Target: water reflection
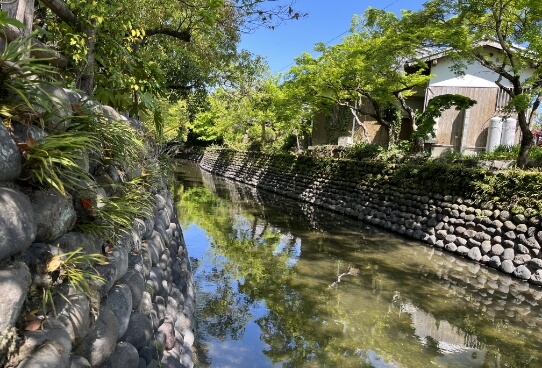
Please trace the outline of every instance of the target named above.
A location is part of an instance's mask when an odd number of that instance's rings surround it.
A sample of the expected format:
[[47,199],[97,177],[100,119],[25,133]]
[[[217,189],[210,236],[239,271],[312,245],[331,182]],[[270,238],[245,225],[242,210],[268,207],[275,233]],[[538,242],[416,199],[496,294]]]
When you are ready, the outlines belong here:
[[542,333],[541,289],[497,273],[492,270],[344,217],[248,187],[216,179],[186,163],[178,174],[177,202],[184,233],[193,260],[197,290],[200,367],[541,367]]

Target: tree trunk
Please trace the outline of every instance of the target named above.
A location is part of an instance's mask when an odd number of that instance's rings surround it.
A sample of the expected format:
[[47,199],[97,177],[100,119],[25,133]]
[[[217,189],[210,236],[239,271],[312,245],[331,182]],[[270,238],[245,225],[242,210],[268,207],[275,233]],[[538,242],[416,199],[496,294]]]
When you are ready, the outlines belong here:
[[387,134],[388,140],[386,149],[388,149],[394,145],[395,143],[395,136],[393,124],[386,123],[388,124],[382,124],[382,125],[385,129]]
[[526,116],[526,111],[518,111],[518,124],[521,130],[522,136],[520,144],[520,150],[517,159],[517,166],[521,168],[525,168],[527,164],[529,152],[534,143],[533,138],[533,134],[529,128],[529,123]]
[[264,147],[266,139],[266,122],[264,121],[262,121],[261,126],[261,142],[262,148]]
[[[20,32],[19,37],[27,37],[32,32],[32,28],[34,11],[34,0],[19,0],[12,3],[3,4],[2,9],[7,13],[9,17],[14,18],[21,22],[25,25],[25,28],[21,30],[17,30]],[[3,51],[5,48],[5,41],[2,40],[0,43],[0,51]],[[30,55],[26,55],[27,58]]]
[[77,87],[83,91],[89,96],[93,96],[94,84],[95,55],[96,45],[96,39],[97,31],[95,26],[93,25],[85,32],[87,39],[88,45],[87,62],[82,71],[81,76],[78,81]]

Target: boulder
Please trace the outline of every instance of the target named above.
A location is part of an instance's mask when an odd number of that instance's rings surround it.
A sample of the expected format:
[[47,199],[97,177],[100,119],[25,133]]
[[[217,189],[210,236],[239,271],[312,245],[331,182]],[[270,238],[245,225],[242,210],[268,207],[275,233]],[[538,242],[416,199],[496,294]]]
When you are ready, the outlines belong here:
[[17,319],[22,309],[27,294],[28,294],[31,282],[31,276],[27,266],[23,263],[17,263],[0,270],[0,294],[2,297],[2,301],[0,304],[0,331],[3,332],[14,326]]
[[37,227],[32,206],[29,198],[18,190],[5,187],[0,187],[0,260],[17,253],[21,252],[33,243],[36,235]]
[[129,324],[132,307],[132,294],[128,285],[124,284],[117,284],[112,287],[107,294],[107,296],[103,302],[103,305],[107,306],[115,316],[118,322],[119,332],[119,338],[123,336],[127,329]]
[[50,189],[48,190],[42,190],[34,192],[31,196],[31,202],[35,216],[35,220],[37,224],[36,242],[50,242],[71,230],[75,224],[77,217],[72,201],[65,197],[55,190]]
[[84,252],[88,254],[98,253],[101,254],[102,252],[102,246],[103,240],[93,235],[89,234],[85,234],[78,232],[69,232],[55,239],[51,242],[55,245],[58,245],[63,251],[67,253],[75,250],[82,247]]
[[55,306],[57,314],[57,319],[64,325],[70,336],[72,344],[82,340],[86,337],[90,330],[90,302],[87,296],[81,291],[76,289],[71,286],[63,286],[60,290],[61,295],[57,295],[55,298]]
[[54,318],[49,318],[42,323],[42,328],[35,331],[25,331],[25,344],[19,353],[23,361],[17,366],[20,368],[63,368],[69,366],[71,349],[72,348],[70,336],[62,323]]
[[139,350],[148,344],[151,339],[153,335],[153,330],[150,318],[140,313],[133,313],[130,319],[129,323],[128,328],[121,340],[125,341],[133,345],[137,349]]
[[126,274],[119,280],[119,282],[127,285],[130,289],[132,298],[132,302],[131,304],[134,309],[140,305],[145,289],[145,280],[141,274],[133,270],[128,270]]
[[118,336],[118,323],[116,318],[109,308],[103,304],[99,311],[99,316],[93,329],[82,342],[78,352],[87,359],[93,367],[101,364],[107,360],[113,353],[115,349]]
[[22,168],[22,156],[16,144],[10,135],[2,121],[0,118],[0,182],[7,182],[15,180],[20,175]]
[[135,368],[139,366],[139,355],[137,350],[134,346],[129,343],[125,342],[118,342],[113,353],[107,362],[100,367],[103,368]]

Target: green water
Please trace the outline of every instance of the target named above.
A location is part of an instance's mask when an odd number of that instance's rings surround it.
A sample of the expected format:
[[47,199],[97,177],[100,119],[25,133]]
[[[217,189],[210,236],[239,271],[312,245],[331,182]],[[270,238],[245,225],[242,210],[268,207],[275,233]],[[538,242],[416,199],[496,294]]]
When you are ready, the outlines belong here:
[[213,177],[184,162],[177,173],[176,197],[179,215],[192,264],[197,287],[198,367],[542,367],[542,311],[540,304],[542,289],[510,278],[493,270],[353,220],[314,207]]

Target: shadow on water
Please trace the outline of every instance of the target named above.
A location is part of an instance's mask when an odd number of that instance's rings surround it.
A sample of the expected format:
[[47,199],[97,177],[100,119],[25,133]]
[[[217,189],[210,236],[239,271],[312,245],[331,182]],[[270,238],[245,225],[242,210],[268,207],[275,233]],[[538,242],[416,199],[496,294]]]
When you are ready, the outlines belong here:
[[198,355],[200,367],[531,367],[542,366],[542,312],[539,301],[542,297],[542,290],[466,260],[386,232],[352,219],[250,187],[224,181],[202,172],[194,165],[185,163],[177,174],[176,196],[180,220],[193,263],[197,287]]

